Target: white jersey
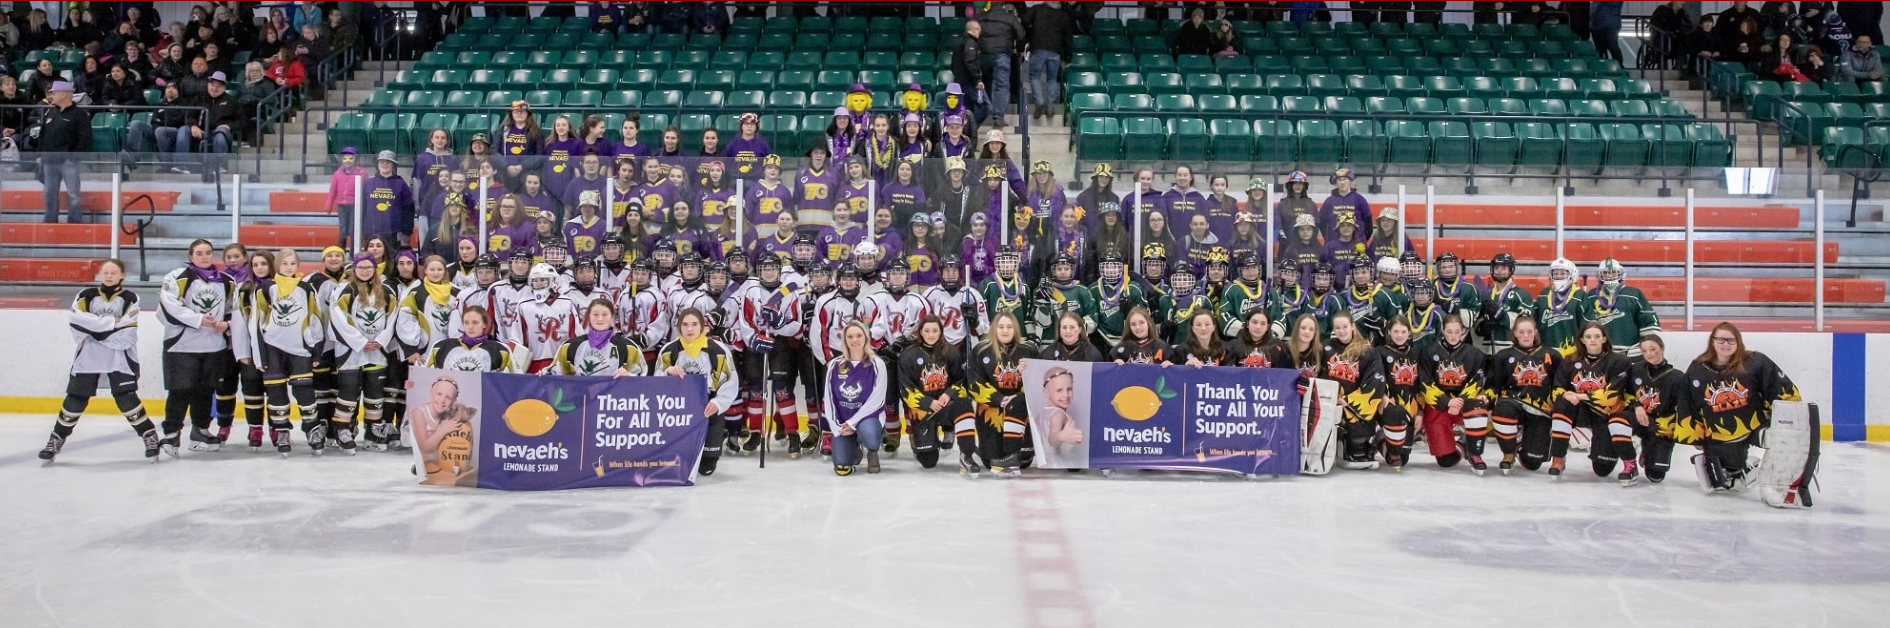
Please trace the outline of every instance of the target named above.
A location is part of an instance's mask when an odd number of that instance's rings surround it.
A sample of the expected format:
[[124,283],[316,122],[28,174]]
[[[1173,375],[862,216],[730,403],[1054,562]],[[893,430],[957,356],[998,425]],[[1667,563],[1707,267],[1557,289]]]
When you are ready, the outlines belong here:
[[580,314],[586,311],[592,302],[600,299],[614,303],[614,299],[610,293],[598,284],[594,284],[590,291],[580,291],[574,286],[568,286],[560,291],[560,294],[571,300],[579,308]]
[[931,311],[937,315],[942,323],[943,337],[949,344],[958,345],[964,341],[968,333],[973,337],[982,336],[986,331],[988,316],[984,299],[978,291],[962,287],[954,291],[940,286],[931,286],[923,292],[923,297],[931,306]]
[[463,289],[460,294],[460,300],[462,312],[465,308],[476,306],[483,308],[488,314],[489,320],[488,331],[492,328],[491,322],[496,321],[498,304],[492,289],[500,285],[496,283],[491,286]]
[[[332,309],[329,319],[337,338],[336,347],[337,371],[362,369],[366,367],[385,367],[388,363],[388,352],[395,340],[395,319],[397,310],[392,291],[382,286],[379,295],[372,296],[357,294],[353,286],[343,288]],[[371,341],[380,344],[381,350],[368,350],[365,345]]]
[[801,292],[785,282],[770,290],[757,281],[750,281],[731,297],[731,314],[730,323],[743,346],[750,346],[759,338],[796,338],[803,328],[801,318]]
[[897,294],[885,290],[870,297],[874,302],[876,314],[871,323],[873,345],[876,349],[916,335],[922,317],[932,311],[930,304],[916,292],[907,291]]
[[708,293],[706,283],[700,283],[692,288],[679,286],[676,290],[666,291],[668,302],[667,306],[671,316],[672,326],[663,344],[677,339],[679,332],[675,327],[674,323],[684,310],[696,309],[708,316],[715,312],[718,304],[714,296]]
[[846,325],[855,320],[873,321],[876,317],[876,305],[873,299],[859,295],[849,298],[836,289],[821,297],[814,307],[814,327],[808,330],[810,341],[817,358],[827,362],[837,355],[842,341],[842,333]]
[[542,299],[534,297],[521,300],[514,304],[515,313],[514,333],[525,350],[523,360],[530,362],[553,359],[559,347],[566,341],[580,333],[581,327],[581,314],[574,302],[554,290]]
[[444,302],[434,299],[426,289],[411,291],[401,303],[401,318],[397,324],[397,338],[402,348],[401,355],[423,355],[437,343],[460,335],[460,314],[464,308],[463,294],[460,289],[449,284]]
[[630,283],[631,266],[627,262],[617,270],[611,270],[608,264],[600,265],[598,272],[598,286],[608,294],[608,299],[614,303],[618,302]]
[[497,306],[497,310],[492,311],[495,334],[502,341],[520,342],[523,336],[518,336],[517,303],[531,298],[532,294],[528,283],[515,284],[507,281],[493,284],[489,289],[491,294],[490,299]]
[[667,296],[662,291],[653,289],[638,289],[627,286],[617,302],[619,331],[638,345],[645,348],[662,346],[670,334],[671,320]]
[[70,374],[126,373],[134,375],[138,372],[137,327],[140,310],[136,294],[122,287],[108,292],[94,285],[79,292],[68,315],[71,330],[77,347]]
[[346,282],[339,274],[329,275],[325,271],[312,274],[303,278],[303,283],[309,286],[316,294],[316,310],[327,328],[321,352],[325,356],[333,355],[337,338],[332,331],[332,322],[328,318],[336,299]]
[[[326,311],[320,307],[318,291],[307,282],[294,284],[286,292],[271,281],[243,296],[244,307],[238,309],[244,316],[241,332],[231,334],[237,359],[249,358],[259,365],[264,364],[264,348],[297,356],[312,357],[320,353],[329,340],[324,316]],[[233,330],[239,327],[233,323]]]
[[213,271],[217,279],[213,281],[200,279],[188,269],[178,269],[165,276],[159,292],[160,316],[165,328],[164,348],[168,352],[191,353],[215,353],[229,348],[227,335],[203,323],[205,317],[224,322],[230,321],[235,281],[219,271]]

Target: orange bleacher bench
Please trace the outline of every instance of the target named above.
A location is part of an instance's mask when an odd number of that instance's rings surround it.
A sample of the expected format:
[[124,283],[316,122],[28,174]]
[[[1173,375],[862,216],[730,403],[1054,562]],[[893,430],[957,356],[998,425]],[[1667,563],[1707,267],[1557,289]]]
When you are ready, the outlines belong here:
[[[0,227],[0,245],[79,245],[108,246],[113,226],[106,224],[53,224],[31,223],[2,223]],[[131,235],[119,232],[118,236],[120,244],[131,244],[136,242]]]
[[339,225],[275,225],[251,224],[241,226],[239,233],[241,240],[246,246],[254,248],[274,248],[278,247],[301,248],[320,248],[339,242]]
[[[1815,241],[1695,241],[1696,263],[1812,264]],[[1686,243],[1682,240],[1615,240],[1567,239],[1563,255],[1578,262],[1595,262],[1610,256],[1625,264],[1644,263],[1685,263]],[[1467,238],[1441,237],[1435,240],[1436,252],[1451,252],[1463,259],[1468,267],[1474,268],[1499,253],[1508,252],[1522,262],[1548,262],[1556,259],[1554,239]],[[1827,242],[1824,251],[1825,263],[1837,263],[1838,243]],[[1422,238],[1414,238],[1413,245],[1427,257],[1433,257]]]
[[97,273],[99,262],[91,259],[25,258],[0,258],[0,281],[23,281],[85,283],[93,281]]
[[[1695,302],[1727,303],[1812,303],[1816,284],[1812,278],[1743,278],[1697,277],[1695,281]],[[1828,279],[1824,282],[1826,303],[1869,304],[1884,303],[1885,282],[1872,279]],[[1684,302],[1686,297],[1685,279],[1681,277],[1640,277],[1629,279],[1629,284],[1639,289],[1652,301],[1667,302]],[[1548,283],[1544,277],[1518,277],[1518,284],[1527,287],[1532,294],[1539,294]]]
[[[1685,208],[1678,206],[1570,205],[1564,207],[1565,226],[1575,228],[1600,227],[1645,227],[1683,229],[1685,225]],[[1555,205],[1498,205],[1439,203],[1436,207],[1440,225],[1476,225],[1553,228],[1555,222]],[[1727,207],[1695,206],[1695,225],[1699,228],[1744,228],[1793,229],[1800,225],[1800,210],[1794,207]],[[1408,224],[1421,229],[1426,220],[1426,209],[1423,204],[1407,200],[1406,208]],[[1374,207],[1395,206],[1394,202]]]
[[[164,212],[173,211],[182,192],[170,191],[120,191],[126,212],[146,211],[146,203],[139,198],[148,196],[156,211]],[[0,211],[15,212],[44,212],[44,201],[41,191],[16,190],[0,192]],[[109,213],[111,209],[111,196],[109,191],[88,191],[81,191],[81,204],[87,212]],[[66,196],[62,193],[59,197],[60,208],[64,211],[67,207]]]
[[302,213],[326,213],[326,193],[314,192],[276,191],[269,194],[269,208],[271,212]]

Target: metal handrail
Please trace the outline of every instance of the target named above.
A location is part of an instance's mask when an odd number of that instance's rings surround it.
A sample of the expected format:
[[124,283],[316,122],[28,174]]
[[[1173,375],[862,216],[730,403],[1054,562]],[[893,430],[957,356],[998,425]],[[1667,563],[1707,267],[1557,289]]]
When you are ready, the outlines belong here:
[[135,228],[127,230],[123,224],[116,226],[123,234],[135,236],[138,248],[140,273],[140,281],[149,281],[150,274],[148,269],[147,256],[147,244],[145,236],[145,230],[156,221],[155,200],[147,194],[139,194],[124,205],[127,209],[133,204],[143,200],[146,204],[148,209],[148,217],[137,220]]

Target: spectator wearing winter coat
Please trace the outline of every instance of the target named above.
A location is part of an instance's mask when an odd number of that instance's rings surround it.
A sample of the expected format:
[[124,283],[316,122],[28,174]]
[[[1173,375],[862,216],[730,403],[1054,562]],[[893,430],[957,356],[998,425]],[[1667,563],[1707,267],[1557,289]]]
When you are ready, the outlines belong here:
[[1859,82],[1881,80],[1884,76],[1882,59],[1874,48],[1874,41],[1869,35],[1858,35],[1852,45],[1845,49],[1839,63],[1839,72],[1842,76]]

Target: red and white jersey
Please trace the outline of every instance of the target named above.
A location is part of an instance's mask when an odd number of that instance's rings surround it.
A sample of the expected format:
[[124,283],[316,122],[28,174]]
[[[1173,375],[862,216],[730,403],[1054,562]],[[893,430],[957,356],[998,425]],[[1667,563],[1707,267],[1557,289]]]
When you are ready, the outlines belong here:
[[[747,283],[734,297],[740,315],[735,320],[736,334],[740,335],[745,343],[752,344],[757,337],[768,337],[777,341],[800,337],[803,327],[800,314],[802,310],[802,292],[795,286],[784,282],[773,291],[764,287],[757,281]],[[772,328],[764,324],[764,311],[771,311],[778,325]]]
[[625,264],[620,270],[612,271],[606,266],[599,266],[597,285],[608,294],[607,299],[614,303],[618,302],[629,285],[630,272],[631,268],[629,264]]
[[[517,303],[532,297],[531,291],[528,284],[516,286],[509,282],[500,282],[492,285],[489,289],[491,293],[490,299],[497,308],[491,311],[499,340],[504,341],[521,342],[525,339],[517,334]],[[514,352],[514,356],[522,355]]]
[[718,305],[719,336],[733,351],[745,351],[754,338],[753,331],[744,317],[743,296],[751,287],[758,286],[758,281],[746,278],[741,284],[732,285],[725,289]]
[[655,281],[657,287],[665,293],[672,293],[681,287],[682,281],[680,277],[680,272],[676,271],[666,275],[658,275]]
[[880,348],[887,344],[916,334],[923,315],[932,311],[931,305],[919,293],[907,290],[897,295],[888,290],[871,295],[877,315],[871,320],[874,348]]
[[821,361],[830,361],[837,355],[842,344],[842,333],[846,325],[855,320],[873,321],[877,316],[876,305],[872,298],[856,295],[852,299],[842,295],[841,291],[835,290],[821,297],[814,308],[814,327],[808,331],[813,351]]
[[667,296],[661,290],[646,288],[640,290],[626,285],[624,292],[619,295],[617,303],[618,315],[618,330],[646,349],[652,347],[661,348],[667,341],[672,325]]
[[514,303],[515,320],[513,332],[525,348],[530,361],[549,360],[554,358],[559,347],[565,342],[579,333],[582,328],[580,308],[573,301],[554,290],[545,299],[529,298],[520,300]]
[[[707,315],[714,314],[718,305],[715,297],[708,292],[707,283],[703,282],[693,287],[679,286],[674,290],[666,291],[672,324],[668,336],[659,347],[677,339],[679,332],[674,324],[677,317],[686,310],[694,308]],[[708,334],[713,334],[715,330],[705,330]]]
[[588,292],[579,291],[576,287],[566,287],[560,290],[560,294],[573,301],[578,306],[581,315],[593,301],[601,299],[614,303],[612,295],[600,285],[594,284],[593,288]]
[[[955,291],[948,290],[941,286],[932,286],[923,291],[923,298],[931,305],[931,309],[941,320],[944,338],[949,344],[957,345],[964,341],[968,333],[975,337],[982,336],[986,331],[988,315],[983,297],[978,291],[962,287]],[[968,321],[966,316],[967,310],[972,316]]]

